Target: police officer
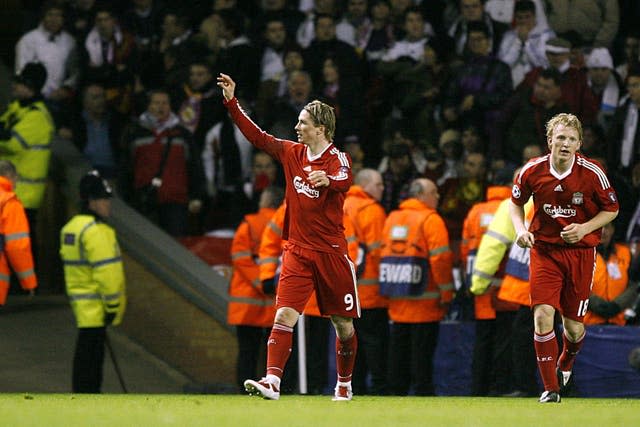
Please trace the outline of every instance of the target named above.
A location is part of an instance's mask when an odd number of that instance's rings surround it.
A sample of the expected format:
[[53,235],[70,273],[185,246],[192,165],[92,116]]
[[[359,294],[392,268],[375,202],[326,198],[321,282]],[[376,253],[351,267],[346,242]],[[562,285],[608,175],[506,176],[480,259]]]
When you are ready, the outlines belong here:
[[114,230],[104,222],[110,216],[112,189],[97,171],[93,170],[83,177],[79,186],[81,202],[81,212],[70,220],[61,230],[61,246],[60,253],[63,261],[67,293],[77,322],[78,334],[73,364],[73,393],[99,393],[101,387],[106,335],[106,326],[120,324],[126,306],[125,279],[120,251]]

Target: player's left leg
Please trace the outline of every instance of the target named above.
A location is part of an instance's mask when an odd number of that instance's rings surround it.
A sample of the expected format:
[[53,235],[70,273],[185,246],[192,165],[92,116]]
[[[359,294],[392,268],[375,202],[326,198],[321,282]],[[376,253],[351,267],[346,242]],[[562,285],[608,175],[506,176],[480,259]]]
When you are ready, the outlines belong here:
[[346,401],[352,399],[352,391],[351,382],[357,350],[357,340],[352,318],[333,315],[331,320],[336,331],[336,358],[337,380],[333,401]]
[[563,341],[563,348],[557,363],[557,377],[559,382],[561,393],[566,392],[569,387],[572,375],[572,369],[575,359],[583,344],[586,331],[583,322],[584,317],[587,313],[589,298],[595,265],[596,248],[583,248],[567,251],[566,263],[569,267],[569,274],[567,278],[567,284],[563,287],[560,300],[564,332],[562,337]]

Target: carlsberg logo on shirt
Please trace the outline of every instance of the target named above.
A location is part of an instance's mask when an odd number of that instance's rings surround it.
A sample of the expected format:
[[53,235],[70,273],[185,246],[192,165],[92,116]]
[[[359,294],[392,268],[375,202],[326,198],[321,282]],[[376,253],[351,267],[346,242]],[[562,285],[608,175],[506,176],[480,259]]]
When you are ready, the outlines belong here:
[[577,212],[574,208],[564,208],[560,206],[553,206],[550,204],[543,204],[543,211],[553,218],[557,218],[559,217],[564,218],[568,218],[576,216]]
[[294,189],[295,188],[297,193],[301,193],[305,195],[310,198],[318,198],[320,194],[319,190],[314,189],[299,176],[295,176],[293,180]]

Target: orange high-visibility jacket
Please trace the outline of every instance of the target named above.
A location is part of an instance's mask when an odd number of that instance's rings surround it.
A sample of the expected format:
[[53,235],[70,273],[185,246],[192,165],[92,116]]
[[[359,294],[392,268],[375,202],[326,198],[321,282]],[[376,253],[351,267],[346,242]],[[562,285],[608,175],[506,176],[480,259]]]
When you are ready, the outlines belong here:
[[262,327],[268,327],[272,326],[275,313],[274,297],[263,294],[260,278],[260,271],[257,262],[262,233],[276,209],[262,207],[257,213],[247,215],[236,231],[231,248],[231,253],[233,272],[229,287],[230,300],[228,306],[227,320],[229,324]]
[[[286,203],[283,203],[275,212],[266,226],[262,234],[259,250],[259,258],[260,280],[265,280],[275,277],[279,272],[282,251],[286,241],[282,239],[282,230],[286,208]],[[349,217],[345,213],[343,222],[347,244],[348,254],[351,260],[356,258],[358,251],[358,242],[356,238],[352,222]],[[303,314],[313,316],[321,316],[314,291],[305,308]]]
[[9,290],[11,269],[15,272],[21,286],[25,290],[35,289],[37,285],[37,280],[35,272],[29,233],[29,226],[23,206],[13,191],[12,183],[4,177],[0,177],[0,238],[3,242],[0,254],[0,305],[4,305]]
[[[505,186],[491,186],[487,188],[486,197],[487,201],[475,204],[468,213],[463,225],[462,238],[460,249],[461,258],[465,263],[466,267],[465,272],[465,276],[470,283],[476,254],[482,237],[488,228],[500,203],[511,196],[511,187]],[[490,287],[486,293],[474,296],[475,319],[495,319],[496,315],[493,303],[497,289],[496,287]]]
[[357,260],[358,270],[362,272],[357,279],[358,291],[361,306],[363,309],[384,308],[388,306],[388,299],[379,294],[379,272],[380,252],[382,241],[382,232],[386,216],[384,208],[358,185],[353,185],[348,192],[344,204],[344,211],[350,218],[359,244],[359,248]]
[[[630,251],[627,245],[616,243],[615,249],[606,262],[599,252],[596,257],[596,264],[593,283],[591,291],[594,294],[607,301],[613,300],[626,290],[629,282],[628,271],[631,260],[631,256]],[[623,312],[613,317],[605,319],[589,310],[584,318],[584,324],[602,324],[609,323],[624,326],[626,323]]]
[[[408,241],[413,242],[419,241],[426,251],[429,269],[426,288],[422,294],[414,296],[405,296],[389,297],[389,316],[392,321],[404,323],[419,323],[440,321],[446,313],[446,308],[440,305],[450,303],[453,297],[453,255],[450,249],[448,233],[443,219],[438,213],[417,199],[411,198],[402,202],[397,210],[391,212],[385,222],[383,233],[383,242],[381,256],[385,257],[385,252],[392,247],[395,239],[391,232],[397,227],[408,227],[409,231]],[[417,235],[412,235],[412,229],[416,230]],[[417,222],[422,222],[416,227],[412,227]]]

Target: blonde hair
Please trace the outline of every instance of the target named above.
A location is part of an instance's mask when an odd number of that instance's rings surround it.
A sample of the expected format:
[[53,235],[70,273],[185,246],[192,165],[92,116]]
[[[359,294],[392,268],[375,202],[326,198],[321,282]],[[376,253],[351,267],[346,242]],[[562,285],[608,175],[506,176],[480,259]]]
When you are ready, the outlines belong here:
[[324,134],[328,141],[332,141],[335,133],[335,120],[336,122],[334,108],[327,104],[318,100],[314,100],[306,105],[303,109],[310,115],[314,125],[317,127],[324,126]]
[[546,135],[548,140],[552,137],[554,130],[557,125],[562,125],[566,127],[570,127],[575,129],[578,133],[579,141],[582,141],[583,135],[582,125],[579,119],[575,115],[567,113],[559,113],[552,117],[546,124]]

